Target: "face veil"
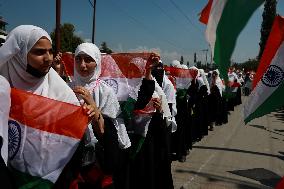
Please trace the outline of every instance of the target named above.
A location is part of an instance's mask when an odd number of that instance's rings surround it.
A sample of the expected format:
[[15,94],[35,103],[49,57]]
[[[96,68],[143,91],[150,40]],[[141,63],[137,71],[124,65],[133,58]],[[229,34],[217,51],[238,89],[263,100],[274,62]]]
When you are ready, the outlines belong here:
[[163,79],[164,75],[164,71],[163,64],[161,63],[157,64],[159,65],[154,66],[151,73],[153,77],[155,77],[156,80],[160,87],[162,87]]

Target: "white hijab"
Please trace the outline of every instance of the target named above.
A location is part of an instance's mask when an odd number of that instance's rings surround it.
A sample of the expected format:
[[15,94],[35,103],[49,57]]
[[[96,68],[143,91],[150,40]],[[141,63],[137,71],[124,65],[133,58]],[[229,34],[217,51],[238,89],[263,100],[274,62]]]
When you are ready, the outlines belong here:
[[199,69],[200,77],[200,79],[201,77],[203,81],[207,88],[208,95],[210,92],[210,88],[209,83],[205,74],[204,70],[203,69]]
[[2,146],[0,146],[1,151],[1,155],[6,165],[7,165],[8,157],[8,123],[10,108],[11,103],[10,94],[10,86],[6,79],[0,75],[0,118],[0,136],[2,139]]
[[120,108],[119,103],[112,88],[107,84],[103,81],[98,79],[101,73],[101,55],[100,51],[96,45],[91,43],[82,43],[76,48],[75,53],[75,57],[79,54],[83,53],[88,55],[92,57],[96,62],[97,65],[93,73],[88,76],[84,77],[79,74],[76,69],[74,64],[74,84],[77,85],[87,88],[92,95],[98,107],[101,111],[103,115],[107,116],[114,119],[118,116],[120,112]]
[[[218,75],[215,81],[215,84],[218,88],[221,95],[222,97],[222,94],[225,89],[225,87],[220,77],[219,76],[220,73],[218,69],[217,69],[213,71],[216,71]],[[213,78],[211,80],[210,87],[212,87],[213,83],[214,83]]]
[[41,78],[34,77],[30,73],[26,72],[27,64],[27,55],[28,53],[39,39],[43,37],[47,38],[51,43],[51,39],[47,32],[41,28],[31,25],[21,25],[12,30],[7,37],[6,41],[0,49],[0,74],[4,76],[9,82],[12,87],[20,89],[53,99],[61,101],[79,105],[78,101],[74,93],[55,71],[51,68],[47,74]]
[[177,125],[175,119],[176,113],[177,115],[176,100],[176,90],[173,85],[172,83],[166,75],[167,74],[164,74],[162,86],[162,88],[166,96],[168,103],[171,103],[172,105],[171,118],[168,119],[169,122],[171,122],[172,128],[172,132],[175,132],[177,129]]
[[121,113],[119,102],[112,88],[106,83],[102,80],[98,79],[101,73],[101,55],[100,51],[96,45],[91,43],[82,43],[76,48],[75,53],[75,58],[79,54],[83,53],[88,55],[92,57],[95,61],[97,65],[93,73],[88,76],[84,77],[79,74],[76,69],[74,64],[74,76],[75,82],[71,85],[78,85],[87,88],[92,95],[98,107],[104,116],[111,118],[117,130],[119,146],[124,149],[125,149],[131,146],[131,143],[127,133],[126,128],[122,119],[116,117]]

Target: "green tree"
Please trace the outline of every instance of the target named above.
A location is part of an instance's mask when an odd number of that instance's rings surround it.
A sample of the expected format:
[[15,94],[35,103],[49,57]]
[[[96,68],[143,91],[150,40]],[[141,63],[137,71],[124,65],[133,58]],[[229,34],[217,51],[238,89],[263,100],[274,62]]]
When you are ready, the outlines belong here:
[[[84,42],[83,41],[80,37],[75,35],[74,32],[75,32],[75,28],[73,24],[69,23],[65,23],[60,27],[61,41],[60,39],[61,51],[64,52],[75,52],[76,47],[80,44]],[[53,49],[55,49],[55,30],[50,34],[51,36]]]
[[252,70],[255,71],[257,70],[259,62],[257,59],[258,58],[253,58],[255,59],[249,59],[246,61],[242,63],[234,63],[233,66],[234,67],[237,69],[241,69],[240,70],[244,69],[245,72]]
[[201,61],[197,61],[195,64],[196,67],[200,69],[202,66]]
[[184,61],[184,59],[182,55],[180,59],[180,64],[183,65]]
[[101,47],[100,45],[100,49],[101,53],[111,54],[113,51],[108,47],[106,42],[102,42]]
[[190,64],[188,60],[187,62],[187,66],[189,69]]
[[261,27],[261,37],[259,45],[260,47],[258,58],[259,59],[260,59],[264,50],[266,43],[267,40],[272,27],[273,22],[276,15],[276,10],[277,0],[265,0],[264,6],[264,10],[262,15],[263,19]]

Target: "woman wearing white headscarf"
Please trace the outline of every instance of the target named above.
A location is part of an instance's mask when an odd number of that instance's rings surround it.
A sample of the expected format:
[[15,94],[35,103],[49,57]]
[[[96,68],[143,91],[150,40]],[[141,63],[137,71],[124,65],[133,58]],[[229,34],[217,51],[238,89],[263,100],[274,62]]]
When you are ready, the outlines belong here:
[[[96,136],[104,148],[104,162],[102,166],[104,173],[110,177],[117,166],[118,146],[123,149],[130,147],[131,145],[125,126],[122,120],[117,117],[121,112],[119,103],[113,89],[103,81],[99,79],[101,72],[101,55],[100,51],[96,45],[91,43],[82,43],[76,48],[75,53],[74,78],[74,82],[71,84],[75,87],[74,91],[85,100],[91,102],[95,108],[95,118],[92,124],[94,129],[99,129],[101,133],[101,136],[97,135]],[[91,140],[95,139],[94,135]]]
[[[28,25],[21,25],[12,30],[7,37],[6,41],[0,49],[0,74],[4,76],[8,81],[11,87],[19,89],[52,99],[76,105],[80,105],[80,104],[76,96],[72,90],[51,67],[53,62],[52,45],[51,46],[52,40],[46,31],[36,26]],[[40,135],[39,140],[39,145],[45,153],[44,157],[34,155],[39,153],[36,149],[32,154],[30,145],[22,145],[19,151],[12,161],[8,162],[13,166],[20,167],[21,171],[28,173],[35,176],[40,175],[45,179],[55,182],[62,170],[62,165],[53,164],[52,163],[48,169],[38,169],[38,165],[43,165],[52,159],[57,158],[56,162],[60,161],[62,164],[69,161],[75,151],[78,144],[73,149],[72,153],[67,157],[64,156],[65,152],[62,148],[62,154],[58,155],[51,151],[46,152],[45,144],[48,142],[45,135]],[[32,131],[25,129],[25,140],[31,143],[34,135]],[[89,110],[89,115],[93,115],[93,109],[90,109],[90,105],[85,107]],[[68,186],[68,180],[64,179],[65,185]],[[53,172],[57,176],[51,177],[51,176]],[[52,143],[47,145],[52,147]],[[34,156],[37,158],[30,158]]]
[[[51,67],[53,62],[51,45],[50,49],[44,49],[39,52],[40,50],[36,52],[30,52],[33,46],[41,39],[45,39],[51,44],[51,39],[47,32],[41,28],[35,26],[29,25],[21,25],[12,30],[7,37],[6,41],[1,48],[0,53],[0,74],[4,76],[9,82],[12,87],[24,90],[36,94],[53,99],[78,105],[79,103],[74,93]],[[30,54],[37,53],[45,53],[50,55],[45,55],[44,59],[41,65],[37,65],[33,64],[33,60],[28,61],[28,56],[29,52]]]

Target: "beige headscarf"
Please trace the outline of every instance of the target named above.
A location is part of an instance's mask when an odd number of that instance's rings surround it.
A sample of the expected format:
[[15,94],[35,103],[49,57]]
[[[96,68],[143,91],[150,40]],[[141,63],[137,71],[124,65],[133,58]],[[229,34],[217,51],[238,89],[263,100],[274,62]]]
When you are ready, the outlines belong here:
[[6,41],[0,49],[0,74],[4,76],[9,82],[12,87],[20,89],[53,99],[74,104],[79,104],[77,99],[74,93],[68,86],[52,68],[49,71],[44,77],[40,78],[34,77],[30,73],[26,72],[27,64],[27,55],[28,53],[40,38],[45,37],[51,42],[51,39],[47,32],[41,28],[31,25],[21,25],[12,30],[7,37]]
[[[40,78],[35,77],[26,71],[27,65],[27,57],[28,53],[39,39],[45,37],[51,41],[50,36],[42,29],[38,27],[30,25],[22,25],[17,27],[9,33],[6,41],[0,49],[0,74],[6,78],[12,87],[27,91],[32,93],[52,99],[77,105],[79,105],[79,102],[71,89],[52,68],[49,71],[46,75]],[[16,157],[10,162],[12,166],[16,166],[23,172],[27,172],[33,175],[43,175],[43,178],[53,181],[58,177],[62,169],[61,165],[56,164],[52,164],[46,169],[40,169],[37,167],[43,165],[47,162],[53,162],[55,157],[60,162],[68,162],[72,156],[72,154],[76,148],[75,143],[72,153],[67,149],[62,149],[62,154],[59,156],[57,151],[49,150],[46,156],[43,158],[39,155],[34,158],[30,158],[39,152],[37,150],[31,151],[26,149],[31,149],[29,145],[22,145]],[[24,136],[25,144],[37,145],[46,152],[45,144],[49,142],[48,137],[48,133],[40,134],[37,139],[38,143],[33,144],[34,137],[29,137],[34,135],[34,131],[25,127]],[[65,154],[65,150],[70,154],[70,157],[61,156]]]

